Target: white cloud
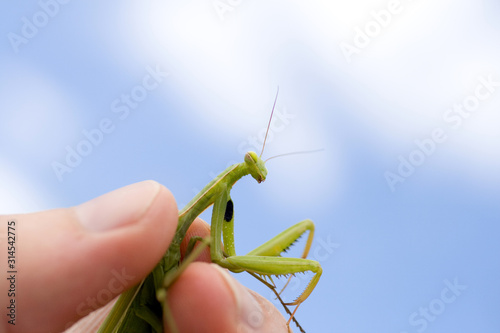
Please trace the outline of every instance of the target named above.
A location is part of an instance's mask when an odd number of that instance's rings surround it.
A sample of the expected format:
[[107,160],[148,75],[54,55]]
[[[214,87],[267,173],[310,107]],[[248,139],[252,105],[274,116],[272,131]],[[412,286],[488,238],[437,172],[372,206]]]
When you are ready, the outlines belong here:
[[0,214],[12,214],[33,212],[45,209],[50,206],[47,192],[43,191],[32,183],[13,166],[8,164],[6,161],[0,161]]
[[[289,2],[285,7],[281,4],[259,4],[244,2],[226,15],[228,19],[221,21],[212,7],[213,2],[192,2],[188,4],[173,4],[154,0],[148,8],[140,5],[128,7],[129,11],[142,14],[146,29],[138,25],[128,29],[141,29],[133,42],[130,50],[147,59],[165,59],[164,67],[173,70],[172,80],[187,91],[185,95],[193,96],[193,112],[199,109],[198,122],[207,128],[225,130],[212,132],[225,134],[229,131],[252,132],[245,122],[235,123],[233,117],[228,117],[228,105],[234,106],[233,112],[245,119],[260,112],[267,112],[274,86],[280,82],[273,82],[284,71],[292,71],[299,58],[290,59],[282,54],[290,41],[309,51],[303,60],[319,71],[323,69],[337,85],[349,85],[352,96],[359,96],[348,112],[381,134],[377,144],[381,149],[412,143],[421,134],[443,125],[442,116],[446,109],[473,89],[479,75],[496,71],[498,47],[492,48],[483,24],[484,14],[479,6],[465,1],[453,2],[449,0],[434,2],[399,1],[401,12],[392,16],[390,24],[381,31],[351,64],[347,64],[339,48],[339,42],[352,40],[355,26],[362,27],[373,18],[371,12],[385,10],[393,1],[359,1],[336,3],[329,1]],[[488,158],[479,158],[468,162],[472,165],[480,162],[491,163],[494,151],[500,149],[495,128],[499,118],[493,115],[478,114],[478,119],[470,123],[476,136],[459,148],[465,156],[475,156],[486,149]],[[312,132],[325,130],[329,126],[318,124],[309,128]],[[446,145],[454,149],[451,139]],[[320,136],[332,142],[332,137]],[[284,82],[296,89],[292,82]]]

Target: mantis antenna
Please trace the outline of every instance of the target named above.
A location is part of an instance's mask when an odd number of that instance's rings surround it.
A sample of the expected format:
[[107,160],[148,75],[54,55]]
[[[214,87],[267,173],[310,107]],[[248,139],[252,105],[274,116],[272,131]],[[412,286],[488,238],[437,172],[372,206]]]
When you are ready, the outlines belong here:
[[288,156],[292,155],[305,154],[313,153],[323,151],[326,149],[322,148],[320,149],[311,150],[303,151],[293,152],[276,155],[269,158],[264,161],[264,163],[272,159],[280,157]]
[[[269,120],[267,127],[265,136],[261,153],[260,153],[259,157],[262,157],[265,147],[270,127],[274,112],[279,92],[279,87],[278,85],[274,102]],[[292,155],[301,154],[307,154],[322,151],[325,149],[318,149],[314,150],[311,150],[295,152],[288,153],[276,155],[269,158],[264,161],[264,163],[274,158]]]
[[259,156],[261,158],[264,151],[265,146],[272,119],[274,111],[276,105],[277,99],[279,92],[279,85],[277,88],[277,91],[272,109],[271,115],[269,121],[267,128],[266,133],[263,144],[262,150]]

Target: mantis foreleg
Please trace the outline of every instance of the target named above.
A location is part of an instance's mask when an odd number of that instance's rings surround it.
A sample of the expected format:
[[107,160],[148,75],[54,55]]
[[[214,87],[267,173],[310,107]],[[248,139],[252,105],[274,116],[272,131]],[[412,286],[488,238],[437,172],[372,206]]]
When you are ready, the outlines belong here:
[[[234,272],[240,272],[245,271],[264,276],[288,276],[297,273],[310,271],[315,274],[305,289],[295,300],[283,305],[297,305],[288,322],[289,323],[298,307],[311,293],[317,284],[322,273],[321,265],[313,260],[304,259],[309,252],[314,234],[314,224],[309,220],[305,220],[287,229],[254,250],[243,256],[237,256],[235,252],[233,227],[234,223],[234,205],[229,195],[230,187],[223,187],[219,196],[215,201],[212,216],[212,225],[211,236],[214,241],[211,245],[211,251],[212,261]],[[284,252],[306,231],[310,232],[301,258],[289,258],[279,256]],[[224,251],[219,243],[223,233]]]

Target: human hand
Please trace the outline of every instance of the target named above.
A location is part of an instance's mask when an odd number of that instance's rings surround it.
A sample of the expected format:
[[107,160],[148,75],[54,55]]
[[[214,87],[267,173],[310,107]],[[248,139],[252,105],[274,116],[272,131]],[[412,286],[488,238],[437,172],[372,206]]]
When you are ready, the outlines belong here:
[[[16,268],[15,325],[9,324],[4,305],[0,326],[0,332],[60,332],[77,322],[67,332],[95,332],[111,307],[111,300],[124,291],[138,283],[150,272],[165,252],[175,232],[178,218],[178,210],[172,194],[163,186],[153,181],[146,181],[127,186],[111,192],[78,206],[64,209],[57,209],[29,214],[0,216],[0,236],[2,252],[6,249],[8,221],[16,221]],[[169,290],[168,302],[180,332],[287,332],[286,321],[276,308],[262,296],[245,288],[220,267],[210,263],[208,251],[201,256],[202,261],[191,264]],[[209,226],[201,220],[196,220],[191,227],[186,238],[196,235],[204,237],[209,234]],[[9,280],[0,278],[0,290],[5,291],[9,290]],[[1,304],[8,304],[7,293],[2,291]],[[2,258],[2,272],[7,273],[6,261]]]

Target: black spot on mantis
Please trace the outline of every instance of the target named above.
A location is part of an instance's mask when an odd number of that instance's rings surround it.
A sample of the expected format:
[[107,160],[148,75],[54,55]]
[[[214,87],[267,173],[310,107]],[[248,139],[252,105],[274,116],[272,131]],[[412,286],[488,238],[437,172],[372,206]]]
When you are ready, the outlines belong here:
[[231,199],[227,202],[226,207],[226,209],[224,215],[224,219],[226,222],[230,222],[232,220],[234,212],[234,207],[233,202]]

